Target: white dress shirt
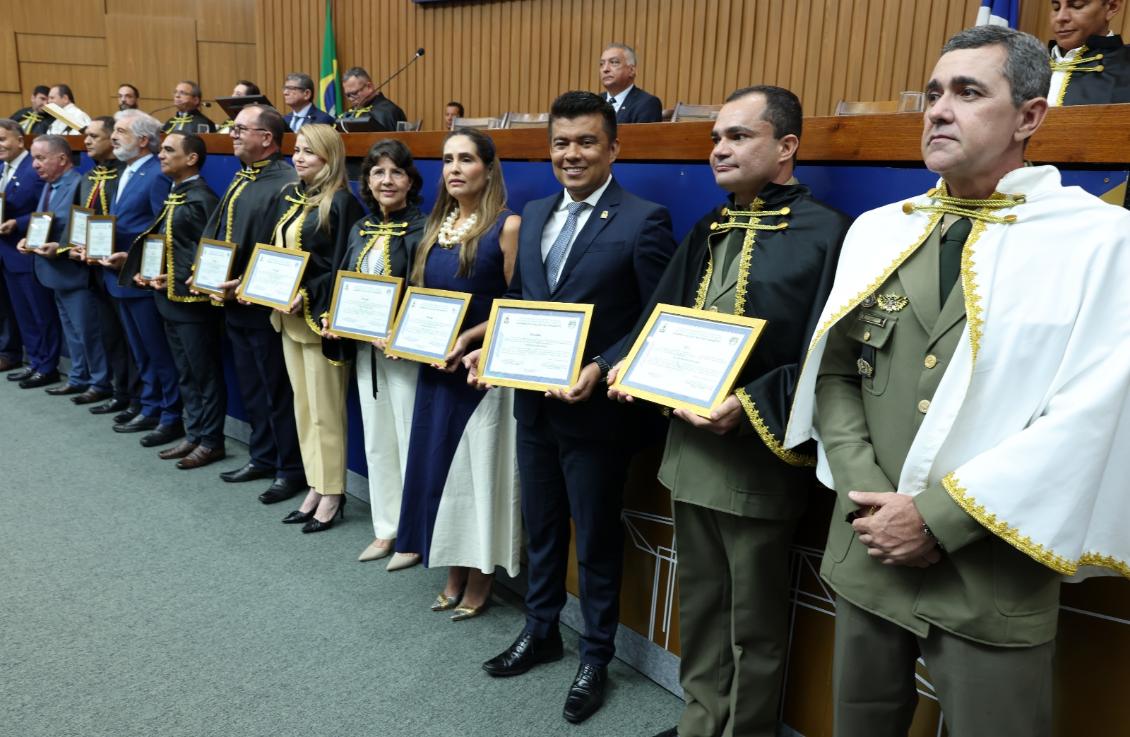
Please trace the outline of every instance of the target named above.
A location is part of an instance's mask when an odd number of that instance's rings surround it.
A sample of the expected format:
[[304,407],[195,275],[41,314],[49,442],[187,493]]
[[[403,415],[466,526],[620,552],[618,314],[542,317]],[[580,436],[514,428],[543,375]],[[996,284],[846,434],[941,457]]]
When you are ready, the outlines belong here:
[[634,87],[633,83],[615,96],[611,96],[606,91],[606,97],[613,106],[614,110],[618,113],[627,96]]
[[[63,113],[67,116],[68,119],[82,127],[88,125],[91,119],[89,115],[79,108],[73,102],[62,108]],[[73,134],[78,134],[80,131],[68,128],[67,124],[57,119],[53,119],[52,123],[48,130],[48,134],[61,135],[67,135],[73,130]]]
[[[553,210],[544,227],[541,245],[541,256],[544,263],[557,237],[564,226],[568,217],[568,205],[575,202],[566,190],[557,207]],[[570,254],[573,244],[587,222],[597,203],[609,185],[612,179],[610,174],[604,184],[582,201],[589,205],[578,213],[576,226],[573,237],[567,246],[561,260],[561,265],[558,271],[553,277],[558,278]]]

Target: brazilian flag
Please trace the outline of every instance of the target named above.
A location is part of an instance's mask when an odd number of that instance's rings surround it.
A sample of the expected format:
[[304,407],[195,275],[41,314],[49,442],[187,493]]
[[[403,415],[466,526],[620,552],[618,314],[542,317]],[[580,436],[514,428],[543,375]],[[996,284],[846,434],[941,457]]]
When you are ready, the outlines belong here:
[[319,80],[319,95],[321,99],[323,110],[330,115],[335,117],[344,112],[344,105],[339,103],[341,96],[341,86],[332,18],[331,0],[326,0],[325,25],[323,48],[321,58],[321,72]]

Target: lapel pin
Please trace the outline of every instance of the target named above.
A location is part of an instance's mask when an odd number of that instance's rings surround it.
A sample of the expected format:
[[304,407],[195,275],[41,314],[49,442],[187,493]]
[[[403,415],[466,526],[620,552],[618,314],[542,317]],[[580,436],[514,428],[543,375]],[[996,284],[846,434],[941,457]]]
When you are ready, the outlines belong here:
[[601,220],[602,219],[607,219],[609,214],[608,210],[603,210],[600,215]]

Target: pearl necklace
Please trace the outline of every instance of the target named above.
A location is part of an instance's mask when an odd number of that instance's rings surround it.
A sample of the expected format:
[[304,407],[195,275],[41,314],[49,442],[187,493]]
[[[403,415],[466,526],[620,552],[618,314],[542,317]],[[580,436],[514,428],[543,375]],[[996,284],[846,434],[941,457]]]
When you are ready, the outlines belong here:
[[444,220],[437,235],[437,242],[442,247],[448,249],[462,243],[465,237],[474,227],[477,221],[477,214],[473,214],[459,227],[455,229],[454,224],[459,212],[458,209],[454,209]]

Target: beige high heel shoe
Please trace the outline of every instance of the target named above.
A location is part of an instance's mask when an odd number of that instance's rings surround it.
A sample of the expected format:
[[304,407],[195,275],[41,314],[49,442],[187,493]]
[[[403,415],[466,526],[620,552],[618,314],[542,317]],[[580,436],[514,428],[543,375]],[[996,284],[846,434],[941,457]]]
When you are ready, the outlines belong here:
[[376,539],[368,545],[358,558],[358,561],[365,562],[384,558],[392,553],[394,544],[394,540],[390,540],[384,541],[383,545],[378,544]]
[[392,555],[386,569],[391,572],[405,569],[416,565],[420,563],[422,559],[421,554],[411,553],[403,553],[397,552]]

